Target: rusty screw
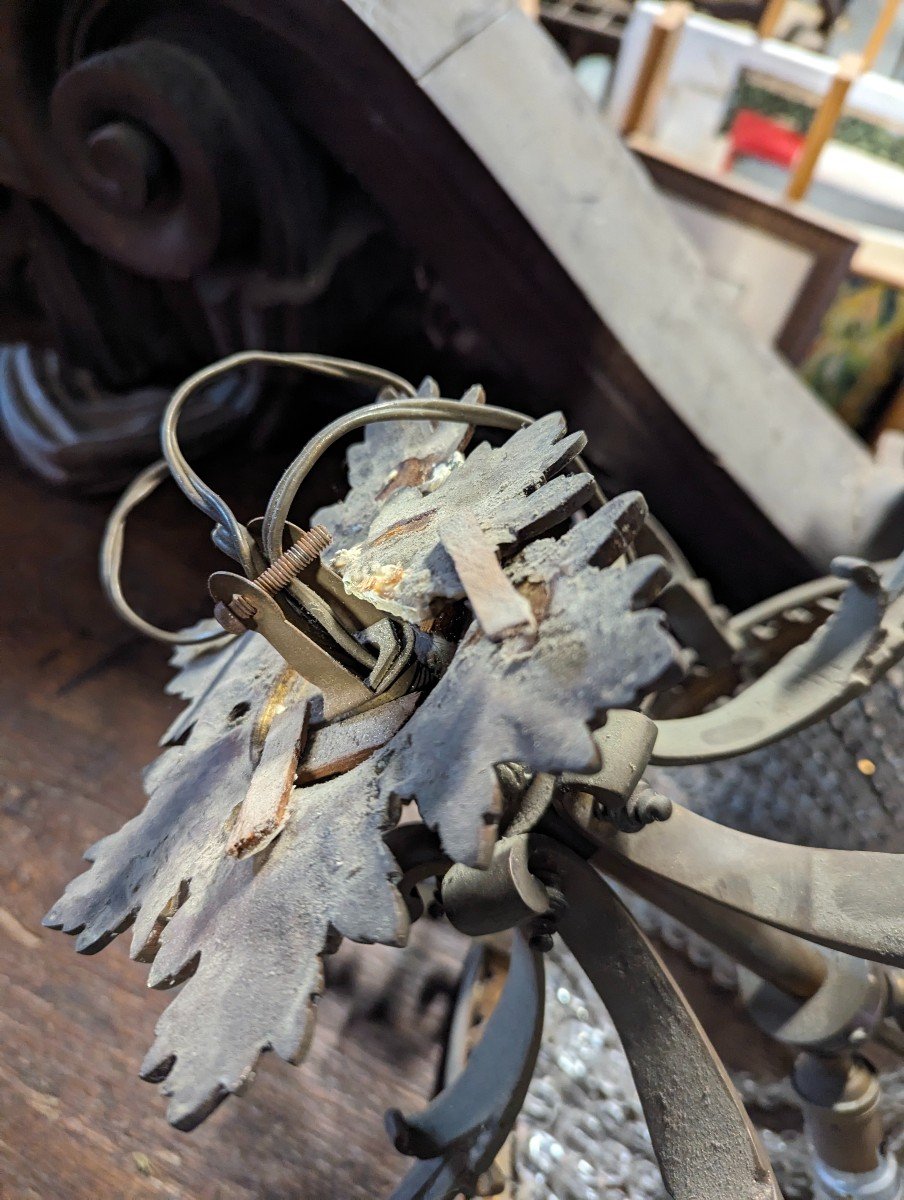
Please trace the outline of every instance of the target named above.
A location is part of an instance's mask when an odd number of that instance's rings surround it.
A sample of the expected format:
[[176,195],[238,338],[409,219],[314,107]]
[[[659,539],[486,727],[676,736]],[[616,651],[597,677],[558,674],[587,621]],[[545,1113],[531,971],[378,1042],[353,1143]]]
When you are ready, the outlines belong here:
[[[271,596],[287,587],[302,570],[318,559],[332,540],[330,532],[320,524],[309,531],[304,531],[290,547],[258,576],[255,582]],[[244,633],[256,614],[257,608],[249,597],[234,593],[229,603],[217,602],[213,615],[228,633],[239,634]]]
[[325,526],[319,525],[304,533],[254,581],[271,596],[288,586],[301,570],[317,560],[333,539]]

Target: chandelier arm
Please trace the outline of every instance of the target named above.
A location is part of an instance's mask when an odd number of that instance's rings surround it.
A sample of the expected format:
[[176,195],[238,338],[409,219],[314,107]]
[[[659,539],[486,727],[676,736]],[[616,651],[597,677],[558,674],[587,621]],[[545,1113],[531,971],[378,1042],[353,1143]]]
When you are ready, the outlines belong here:
[[767,1155],[739,1097],[706,1034],[665,965],[635,921],[604,879],[577,855],[550,838],[537,838],[532,864],[545,878],[553,877],[565,900],[555,924],[608,1010],[628,1058],[668,1194],[678,1200],[782,1200]]

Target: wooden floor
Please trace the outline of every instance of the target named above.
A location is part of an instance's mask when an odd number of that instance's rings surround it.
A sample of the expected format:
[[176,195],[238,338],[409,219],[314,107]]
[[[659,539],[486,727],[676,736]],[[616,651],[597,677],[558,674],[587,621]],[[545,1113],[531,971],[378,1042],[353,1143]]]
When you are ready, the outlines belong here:
[[[330,966],[334,985],[322,1001],[313,1050],[303,1067],[293,1069],[268,1055],[246,1097],[227,1101],[197,1132],[181,1135],[165,1125],[163,1099],[136,1075],[166,997],[144,988],[145,968],[128,960],[125,940],[95,957],[77,956],[69,938],[40,928],[41,917],[82,864],[82,850],[136,812],[143,802],[139,776],[179,703],[161,694],[168,673],[165,648],[132,634],[109,610],[96,580],[96,555],[108,501],[72,500],[37,485],[0,447],[0,528],[3,556],[0,675],[0,1196],[4,1200],[355,1200],[385,1196],[404,1169],[382,1130],[382,1114],[388,1106],[415,1107],[430,1090],[436,1068],[438,1035],[445,1015],[441,1000],[422,1010],[417,999],[426,979],[453,980],[459,951],[451,934],[421,922],[409,951],[343,949]],[[173,491],[154,499],[129,533],[128,592],[149,616],[173,627],[206,615],[205,578],[219,560],[207,541],[210,526]],[[214,481],[248,518],[258,511],[283,462],[271,455],[251,468],[224,461]],[[726,1051],[751,1038],[748,1027],[739,1039],[723,1001],[708,1005],[716,1039]]]

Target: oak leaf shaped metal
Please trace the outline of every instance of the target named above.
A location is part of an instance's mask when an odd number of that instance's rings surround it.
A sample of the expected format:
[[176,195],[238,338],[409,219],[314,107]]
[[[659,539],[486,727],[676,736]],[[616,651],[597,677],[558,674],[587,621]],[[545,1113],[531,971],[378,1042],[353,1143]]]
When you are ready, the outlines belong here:
[[197,963],[196,969],[158,1023],[156,1039],[140,1070],[145,1079],[164,1082],[163,1092],[171,1097],[167,1118],[179,1128],[194,1128],[222,1099],[246,1085],[260,1052],[271,1049],[290,1063],[302,1059],[313,1031],[313,1004],[323,985],[322,957],[340,935],[361,942],[405,943],[409,924],[408,911],[396,886],[399,870],[381,836],[395,820],[387,811],[372,760],[332,779],[297,791],[290,819],[264,861],[223,858],[202,892],[192,893],[170,922],[148,982],[163,987]]
[[360,941],[405,942],[408,913],[395,882],[400,872],[381,835],[396,821],[387,789],[380,789],[373,759],[341,775],[293,792],[293,806],[279,838],[258,858],[241,861],[226,853],[236,813],[254,772],[255,747],[274,697],[297,710],[300,725],[315,692],[261,638],[248,635],[230,649],[188,663],[177,688],[193,701],[170,731],[181,743],[167,748],[145,777],[149,800],[141,814],[87,852],[94,866],[71,883],[44,923],[77,935],[77,950],[94,953],[134,922],[132,956],[153,963],[148,983],[162,988],[188,980],[158,1024],[157,1038],[142,1067],[144,1077],[161,1082],[171,1099],[168,1119],[179,1128],[192,1129],[224,1098],[247,1083],[259,1054],[270,1047],[289,1062],[301,1059],[310,1035],[312,1002],[322,987],[322,955],[339,934]]
[[[182,671],[171,688],[190,702],[164,738],[167,748],[145,777],[149,800],[142,813],[89,851],[94,866],[72,883],[45,921],[78,936],[77,949],[92,953],[134,923],[132,956],[153,962],[149,982],[157,987],[183,986],[159,1022],[156,1040],[141,1071],[171,1096],[168,1117],[180,1129],[196,1126],[226,1095],[243,1089],[264,1049],[297,1063],[311,1035],[311,1007],[322,985],[322,958],[342,937],[400,945],[405,939],[410,916],[396,883],[401,873],[383,838],[399,817],[399,801],[414,799],[453,859],[483,865],[492,852],[500,799],[496,765],[514,761],[535,772],[582,771],[596,766],[597,748],[590,734],[609,708],[629,706],[670,672],[676,653],[657,613],[637,611],[666,580],[665,566],[655,558],[615,567],[646,515],[643,500],[636,494],[618,498],[559,538],[532,543],[508,564],[506,578],[526,600],[534,617],[530,628],[492,642],[473,621],[444,676],[395,735],[353,769],[324,778],[322,763],[307,774],[316,781],[285,793],[287,774],[266,750],[300,754],[298,778],[303,780],[306,753],[320,764],[318,730],[307,741],[309,720],[319,713],[316,685],[289,669],[262,636],[251,634],[210,655],[182,654]],[[507,445],[532,443],[535,491],[526,496],[520,481],[508,489],[509,507],[494,516],[496,544],[527,535],[562,515],[561,497],[584,495],[581,477],[563,480],[564,489],[541,481],[575,453],[582,439],[565,439],[557,417],[515,435]],[[265,794],[272,772],[275,806],[251,857],[243,858],[234,844],[252,791],[254,815],[270,813]],[[433,498],[407,487],[420,503],[469,494],[451,485],[467,468],[457,465]],[[484,448],[479,463],[498,452]],[[268,747],[269,729],[281,732]]]
[[[323,525],[332,533],[333,543],[323,556],[330,564],[341,548],[354,545],[365,537],[381,506],[396,491],[409,488],[421,492],[431,492],[462,460],[462,454],[473,433],[471,425],[438,421],[402,421],[371,424],[365,427],[363,441],[351,444],[346,455],[349,490],[343,500],[318,510],[312,518],[311,525]],[[429,378],[420,385],[418,396],[437,399],[440,393],[435,381]],[[469,390],[462,399],[469,403],[483,403],[483,389],[476,387]]]
[[154,956],[167,915],[175,911],[190,886],[197,890],[214,874],[228,842],[230,814],[244,796],[253,772],[252,744],[255,718],[286,668],[282,658],[261,638],[247,637],[225,650],[190,661],[177,686],[192,701],[163,737],[168,747],[144,775],[148,802],[144,810],[115,833],[99,841],[85,853],[93,867],[73,881],[45,918],[45,924],[77,936],[76,949],[84,953],[95,953],[119,933],[134,925],[131,956],[148,962]]
[[533,772],[587,771],[600,766],[591,728],[601,723],[608,708],[629,708],[675,669],[676,647],[665,630],[662,613],[643,608],[669,578],[664,562],[651,556],[619,568],[603,569],[620,557],[646,516],[646,505],[637,492],[615,499],[560,537],[530,544],[509,566],[508,575],[530,600],[537,620],[537,630],[491,642],[474,623],[460,644],[448,671],[402,730],[384,750],[386,783],[399,798],[416,800],[424,821],[439,832],[446,854],[473,867],[489,864],[503,798],[495,766],[515,761]]
[[385,498],[363,541],[338,547],[332,561],[349,592],[411,622],[429,618],[437,601],[463,598],[466,592],[443,541],[444,524],[463,512],[476,521],[490,545],[505,551],[545,532],[585,504],[593,490],[593,479],[586,473],[559,475],[586,444],[584,433],[567,434],[563,415],[553,413],[518,431],[497,450],[482,442],[436,489],[425,495],[417,487],[400,488]]

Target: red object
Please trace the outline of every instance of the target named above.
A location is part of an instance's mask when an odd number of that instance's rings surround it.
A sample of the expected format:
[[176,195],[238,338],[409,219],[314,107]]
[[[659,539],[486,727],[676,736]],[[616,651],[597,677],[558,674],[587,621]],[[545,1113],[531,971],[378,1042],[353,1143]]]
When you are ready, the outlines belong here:
[[738,155],[747,155],[788,168],[792,166],[804,143],[804,135],[793,130],[775,120],[753,110],[739,109],[735,116],[729,131],[729,148],[726,169],[730,169]]

